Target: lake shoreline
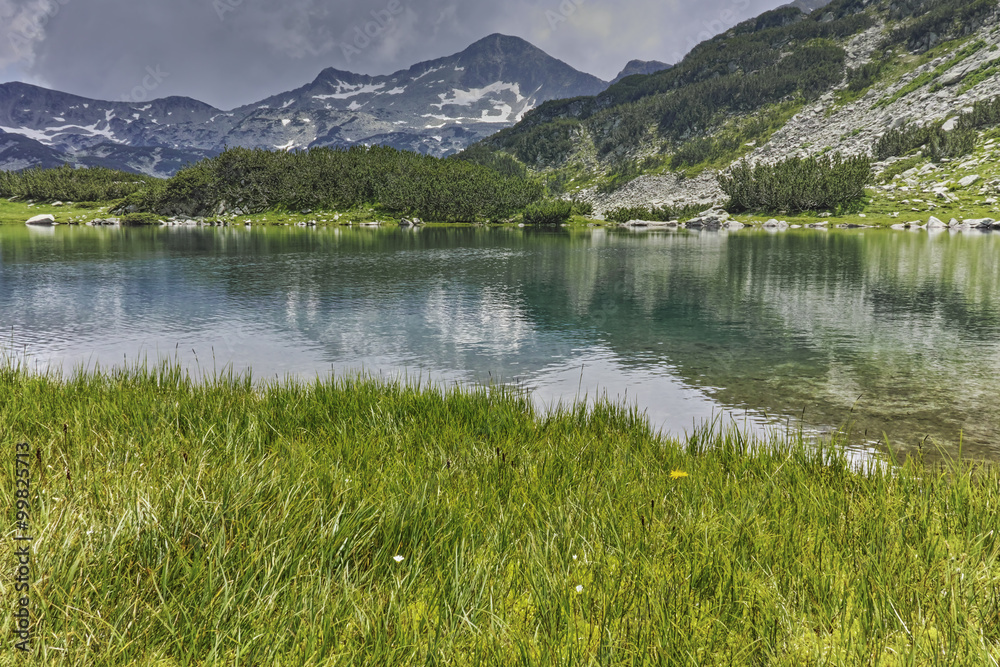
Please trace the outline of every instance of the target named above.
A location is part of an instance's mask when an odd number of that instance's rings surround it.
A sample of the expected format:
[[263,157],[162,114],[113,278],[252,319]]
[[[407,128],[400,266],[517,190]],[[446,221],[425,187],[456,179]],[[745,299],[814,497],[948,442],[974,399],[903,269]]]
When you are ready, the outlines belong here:
[[[435,227],[457,228],[468,227],[510,227],[532,229],[567,228],[571,229],[606,228],[656,229],[665,227],[718,229],[750,227],[756,229],[780,230],[790,228],[881,228],[940,229],[959,228],[964,220],[994,220],[988,210],[975,211],[943,209],[911,213],[905,216],[880,213],[827,215],[811,214],[751,213],[732,215],[721,213],[721,207],[715,207],[690,220],[679,219],[672,222],[639,220],[623,223],[575,215],[567,222],[559,225],[525,225],[518,221],[499,223],[476,222],[464,223],[421,222],[416,226],[402,224],[399,217],[380,215],[373,209],[342,211],[311,211],[299,212],[277,211],[245,215],[230,215],[206,218],[163,217],[150,226],[266,226],[331,227],[367,226],[389,228],[400,226],[404,228]],[[38,215],[52,215],[58,225],[118,226],[105,220],[121,221],[121,217],[108,212],[108,203],[94,202],[79,205],[71,203],[54,206],[50,203],[13,202],[0,198],[0,225],[21,224]]]

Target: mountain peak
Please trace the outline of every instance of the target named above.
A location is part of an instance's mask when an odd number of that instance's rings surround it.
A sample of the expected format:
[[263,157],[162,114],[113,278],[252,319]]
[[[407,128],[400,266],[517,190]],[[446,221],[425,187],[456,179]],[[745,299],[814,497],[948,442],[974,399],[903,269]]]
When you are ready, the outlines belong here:
[[493,33],[476,41],[464,50],[462,54],[478,52],[486,50],[498,51],[510,54],[518,54],[528,52],[536,52],[543,53],[540,49],[522,38],[515,36],[506,35],[499,33]]
[[370,79],[370,75],[364,75],[344,70],[340,70],[333,67],[326,67],[315,78],[314,83],[322,83],[332,81],[342,81],[346,83],[356,83],[364,79]]
[[637,74],[652,74],[656,72],[671,68],[672,65],[656,60],[646,61],[635,59],[628,62],[621,72],[612,80],[611,84],[613,85],[625,77]]

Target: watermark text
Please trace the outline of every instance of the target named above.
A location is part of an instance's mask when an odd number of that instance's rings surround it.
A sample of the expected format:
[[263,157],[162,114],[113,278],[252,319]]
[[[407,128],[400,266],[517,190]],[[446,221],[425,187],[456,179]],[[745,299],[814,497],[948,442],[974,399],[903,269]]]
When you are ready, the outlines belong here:
[[15,547],[14,552],[16,561],[14,577],[17,606],[14,616],[16,641],[15,646],[17,650],[30,653],[30,628],[31,624],[30,601],[31,561],[31,543],[34,539],[31,535],[30,497],[31,493],[30,447],[29,443],[17,443],[15,454],[15,485],[16,515]]

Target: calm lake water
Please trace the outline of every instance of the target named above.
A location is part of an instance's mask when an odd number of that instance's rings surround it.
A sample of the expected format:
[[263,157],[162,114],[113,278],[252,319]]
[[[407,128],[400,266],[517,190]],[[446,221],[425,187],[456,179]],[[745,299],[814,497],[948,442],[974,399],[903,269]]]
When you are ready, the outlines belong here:
[[533,391],[542,404],[602,395],[639,404],[656,425],[678,434],[712,417],[745,421],[749,428],[786,422],[822,431],[851,422],[856,448],[884,451],[886,437],[898,453],[939,446],[979,457],[1000,459],[1000,234],[934,234],[875,230],[695,232],[545,231],[482,228],[402,230],[395,229],[201,228],[101,229],[61,227],[40,230],[0,226],[0,315],[5,347],[39,368],[72,369],[175,358],[195,371],[252,368],[254,377],[304,377],[358,371],[444,382],[515,382]]

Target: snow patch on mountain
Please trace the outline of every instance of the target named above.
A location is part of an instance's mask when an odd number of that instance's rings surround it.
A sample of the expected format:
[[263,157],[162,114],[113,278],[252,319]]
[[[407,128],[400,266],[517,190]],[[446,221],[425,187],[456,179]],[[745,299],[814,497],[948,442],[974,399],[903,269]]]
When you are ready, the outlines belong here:
[[498,81],[483,88],[474,88],[467,90],[454,89],[448,93],[439,93],[441,103],[429,105],[441,109],[446,105],[469,106],[480,101],[488,95],[508,91],[513,93],[518,103],[526,99],[520,94],[520,84]]
[[338,81],[336,86],[331,85],[338,91],[335,93],[320,95],[314,95],[313,99],[323,100],[332,99],[348,99],[363,94],[371,94],[378,93],[385,87],[386,83],[376,84],[359,84],[355,86]]
[[0,131],[14,134],[18,134],[50,146],[56,143],[60,136],[69,133],[76,134],[85,133],[89,136],[103,136],[113,141],[116,139],[114,134],[109,127],[99,128],[100,122],[90,126],[84,126],[72,124],[41,129],[34,129],[21,127],[17,128],[0,126]]
[[414,81],[418,80],[423,77],[427,75],[441,70],[445,68],[443,65],[438,67],[430,68],[421,74],[415,77]]

